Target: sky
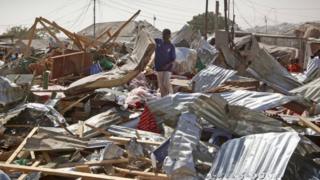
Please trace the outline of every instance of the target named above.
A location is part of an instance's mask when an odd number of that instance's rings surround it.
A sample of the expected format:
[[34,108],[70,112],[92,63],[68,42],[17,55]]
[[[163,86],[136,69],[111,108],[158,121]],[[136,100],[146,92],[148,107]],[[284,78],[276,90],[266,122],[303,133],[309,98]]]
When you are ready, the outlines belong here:
[[[41,16],[55,22],[70,31],[77,32],[93,23],[93,0],[0,0],[0,34],[12,26],[21,25],[30,27],[33,23],[35,18]],[[121,21],[126,20],[138,10],[142,10],[140,14],[135,20],[146,20],[161,30],[165,28],[169,28],[173,31],[179,30],[187,21],[191,20],[193,16],[205,12],[205,0],[96,0],[96,22]],[[236,18],[236,23],[243,29],[250,28],[267,24],[270,25],[278,24],[283,22],[296,23],[307,21],[320,21],[320,0],[234,0],[235,7],[233,8],[233,0],[231,0],[231,15],[234,8]],[[215,11],[215,0],[209,0],[209,11]],[[223,0],[220,0],[220,12],[223,12]],[[157,19],[154,21],[154,16]]]

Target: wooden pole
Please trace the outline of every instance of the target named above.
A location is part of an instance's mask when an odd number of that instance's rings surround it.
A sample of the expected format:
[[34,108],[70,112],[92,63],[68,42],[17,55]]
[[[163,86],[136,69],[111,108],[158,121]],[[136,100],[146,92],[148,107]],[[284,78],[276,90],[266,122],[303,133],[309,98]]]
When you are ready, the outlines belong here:
[[206,7],[205,12],[205,27],[204,36],[205,40],[207,40],[208,28],[208,0],[206,0],[206,5],[205,9]]
[[319,127],[306,118],[304,117],[300,117],[300,121],[306,126],[310,128],[315,131],[315,132],[320,133],[320,127]]
[[146,172],[134,170],[126,169],[117,167],[113,167],[113,169],[116,169],[114,170],[127,174],[129,174],[143,176],[152,177],[156,177],[160,179],[169,179],[169,178],[166,174],[156,173]]
[[64,49],[64,45],[63,44],[56,36],[46,25],[44,25],[46,24],[41,21],[38,22],[46,29],[46,30],[56,41],[56,42],[59,44],[60,48]]
[[28,42],[27,47],[24,53],[25,57],[29,56],[30,55],[31,55],[30,49],[33,37],[35,33],[36,27],[39,20],[40,19],[36,18],[34,23],[30,29],[29,31],[28,38]]
[[227,14],[228,15],[227,13],[228,9],[228,0],[224,0],[224,8],[225,22],[225,30],[228,34],[228,45],[231,41],[229,33],[229,27]]
[[215,7],[216,5],[215,9],[216,7],[215,14],[215,19],[214,23],[216,24],[214,26],[215,32],[219,29],[218,25],[219,27],[219,1],[216,1],[216,3]]
[[29,172],[41,172],[45,174],[63,177],[67,177],[78,178],[80,177],[86,179],[107,180],[132,180],[132,179],[114,176],[105,175],[99,174],[95,174],[79,172],[71,171],[67,171],[63,170],[46,168],[40,167],[35,167],[16,165],[6,164],[0,163],[0,169],[6,171],[12,170],[20,172],[28,173]]

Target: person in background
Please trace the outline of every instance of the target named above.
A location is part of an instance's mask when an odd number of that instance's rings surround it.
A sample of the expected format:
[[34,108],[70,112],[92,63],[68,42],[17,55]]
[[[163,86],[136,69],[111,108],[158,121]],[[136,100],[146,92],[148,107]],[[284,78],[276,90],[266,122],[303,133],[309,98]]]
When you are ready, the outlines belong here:
[[155,55],[155,71],[157,72],[157,76],[158,86],[160,88],[160,92],[162,97],[167,95],[173,92],[171,84],[170,85],[171,72],[173,65],[174,62],[176,58],[175,48],[173,44],[172,44],[170,40],[171,36],[171,31],[168,29],[164,29],[162,33],[162,39],[155,39],[156,44]]

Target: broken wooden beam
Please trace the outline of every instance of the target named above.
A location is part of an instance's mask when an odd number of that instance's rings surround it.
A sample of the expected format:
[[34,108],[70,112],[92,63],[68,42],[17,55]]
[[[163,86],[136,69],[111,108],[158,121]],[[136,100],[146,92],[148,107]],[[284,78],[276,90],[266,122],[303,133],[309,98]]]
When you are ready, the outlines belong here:
[[313,123],[308,119],[304,117],[301,117],[299,118],[302,123],[306,126],[310,128],[315,131],[315,132],[320,133],[320,127],[319,127]]
[[105,165],[124,163],[128,163],[130,161],[126,158],[123,158],[119,159],[114,159],[98,161],[79,162],[65,163],[64,163],[60,165],[58,165],[58,168],[70,167],[79,166],[88,165],[88,166]]
[[7,160],[5,163],[5,164],[9,164],[12,163],[12,162],[23,148],[24,147],[26,143],[28,138],[32,137],[36,132],[38,129],[38,127],[34,127],[36,128],[33,128],[30,132],[25,138],[15,151],[13,153]]
[[63,177],[72,177],[79,178],[79,177],[87,179],[86,178],[101,180],[131,180],[133,179],[114,176],[98,174],[93,174],[80,172],[68,171],[58,169],[54,169],[39,167],[34,167],[17,165],[7,164],[0,163],[0,169],[4,171],[14,170],[15,171],[27,173],[32,172],[41,172],[45,174]]
[[151,177],[161,179],[169,179],[169,178],[166,174],[158,173],[146,172],[134,170],[126,169],[117,167],[113,167],[114,170],[115,168],[115,170],[126,174],[139,175],[137,176]]

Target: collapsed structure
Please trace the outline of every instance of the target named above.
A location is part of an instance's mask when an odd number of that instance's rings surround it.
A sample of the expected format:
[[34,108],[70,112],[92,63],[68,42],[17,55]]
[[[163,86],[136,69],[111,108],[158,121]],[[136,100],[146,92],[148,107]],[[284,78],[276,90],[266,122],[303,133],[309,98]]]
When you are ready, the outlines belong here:
[[[0,166],[2,179],[78,178],[89,179],[197,179],[260,179],[271,180],[286,179],[294,180],[307,179],[311,180],[320,179],[319,143],[320,103],[319,96],[320,88],[317,63],[317,57],[311,57],[320,47],[315,45],[320,40],[303,37],[287,37],[291,39],[304,40],[306,48],[286,47],[282,44],[269,44],[263,38],[287,38],[283,37],[243,33],[235,33],[235,38],[231,43],[228,32],[218,30],[215,34],[215,44],[211,44],[202,38],[201,34],[187,25],[173,35],[172,40],[177,52],[177,59],[172,82],[175,93],[161,98],[158,92],[153,67],[155,44],[154,39],[162,34],[148,22],[136,22],[132,20],[141,12],[137,11],[127,22],[99,23],[97,38],[91,37],[92,25],[78,33],[72,33],[55,23],[41,17],[37,18],[30,30],[30,37],[23,49],[23,56],[15,60],[8,60],[10,52],[5,56],[5,62],[0,68],[0,103],[1,107],[0,120]],[[55,43],[44,53],[32,48],[32,37],[39,22],[53,38]],[[307,70],[293,73],[286,70],[292,59],[300,58],[298,63]],[[70,38],[68,43],[63,42],[52,33],[49,27],[55,28]]]

